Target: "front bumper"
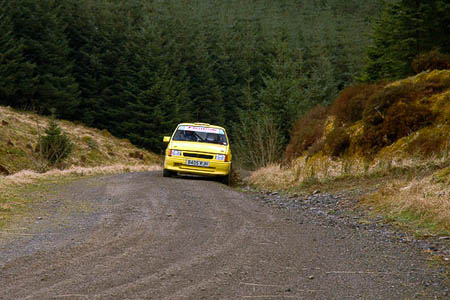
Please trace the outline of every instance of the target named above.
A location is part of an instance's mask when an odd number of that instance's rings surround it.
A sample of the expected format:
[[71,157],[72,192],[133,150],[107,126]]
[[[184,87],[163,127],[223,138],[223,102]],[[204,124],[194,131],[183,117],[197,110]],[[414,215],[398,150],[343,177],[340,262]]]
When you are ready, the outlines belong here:
[[225,162],[213,160],[205,160],[196,158],[195,160],[205,161],[209,161],[209,167],[198,167],[194,166],[186,165],[186,160],[191,158],[182,157],[174,156],[165,156],[164,164],[164,168],[171,171],[176,172],[187,174],[192,174],[206,176],[223,176],[228,175],[231,169],[231,162]]

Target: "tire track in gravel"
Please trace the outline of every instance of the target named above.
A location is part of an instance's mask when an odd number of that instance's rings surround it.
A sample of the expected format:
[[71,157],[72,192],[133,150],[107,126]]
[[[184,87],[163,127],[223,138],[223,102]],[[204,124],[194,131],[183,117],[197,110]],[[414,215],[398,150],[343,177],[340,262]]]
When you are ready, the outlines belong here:
[[[144,172],[85,179],[57,188],[57,194],[49,195],[49,200],[35,208],[39,213],[47,216],[36,229],[35,214],[18,225],[24,234],[15,238],[0,238],[0,299],[273,299],[446,299],[446,281],[426,261],[426,257],[414,248],[375,238],[369,233],[355,229],[310,222],[308,215],[298,211],[282,211],[265,206],[248,195],[237,192],[214,181],[189,178],[163,178],[160,172]],[[70,203],[69,207],[76,207],[81,203],[88,203],[93,209],[83,212],[61,213],[61,203]],[[426,285],[431,277],[437,285]]]

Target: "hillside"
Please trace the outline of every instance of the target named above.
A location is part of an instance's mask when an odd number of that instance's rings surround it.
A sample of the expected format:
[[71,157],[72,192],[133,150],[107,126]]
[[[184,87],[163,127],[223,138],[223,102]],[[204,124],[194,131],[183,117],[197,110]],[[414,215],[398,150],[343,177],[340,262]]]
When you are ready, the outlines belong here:
[[153,153],[135,147],[128,140],[115,138],[108,132],[61,120],[56,120],[59,127],[69,138],[74,145],[72,153],[64,160],[56,164],[52,164],[43,158],[39,150],[38,143],[39,136],[45,135],[45,130],[48,126],[50,119],[30,112],[20,112],[8,107],[0,106],[0,229],[8,225],[11,219],[24,217],[28,215],[33,207],[42,199],[38,196],[43,191],[53,190],[58,184],[89,175],[109,174],[160,169],[161,157]]
[[272,165],[255,171],[249,179],[249,183],[261,189],[282,190],[293,192],[305,192],[313,190],[328,191],[355,191],[359,198],[360,203],[379,213],[384,213],[387,219],[410,226],[427,234],[448,234],[450,230],[450,70],[435,70],[394,82],[358,85],[345,89],[330,107],[316,107],[296,122],[291,134],[291,141],[285,153],[286,163],[282,165]]
[[[161,161],[158,156],[148,151],[136,148],[128,140],[115,138],[108,131],[95,129],[67,121],[57,120],[58,125],[67,135],[74,144],[74,149],[72,153],[63,163],[58,165],[58,169],[66,169],[76,167],[92,168],[116,165],[129,166],[152,165]],[[28,170],[40,173],[47,171],[51,168],[46,161],[42,159],[36,146],[40,135],[43,135],[45,130],[49,123],[49,119],[30,112],[20,112],[8,107],[0,106],[0,175],[11,175],[23,170]]]

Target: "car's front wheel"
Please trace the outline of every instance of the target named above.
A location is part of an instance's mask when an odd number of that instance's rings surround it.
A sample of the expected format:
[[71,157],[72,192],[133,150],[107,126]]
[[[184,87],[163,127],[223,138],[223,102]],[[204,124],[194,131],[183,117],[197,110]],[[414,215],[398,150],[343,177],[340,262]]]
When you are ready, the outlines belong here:
[[222,177],[222,183],[229,186],[231,181],[231,173],[227,175]]
[[171,177],[175,174],[173,172],[167,169],[163,169],[163,177]]
[[231,185],[232,170],[230,167],[229,173],[226,175],[221,177],[221,182],[226,185]]

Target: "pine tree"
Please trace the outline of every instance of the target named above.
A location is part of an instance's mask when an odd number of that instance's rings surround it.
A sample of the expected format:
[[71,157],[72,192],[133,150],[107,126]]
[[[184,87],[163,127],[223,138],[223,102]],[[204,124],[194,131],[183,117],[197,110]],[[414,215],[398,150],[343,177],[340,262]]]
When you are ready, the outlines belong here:
[[58,125],[53,116],[52,117],[47,128],[45,130],[45,135],[40,136],[38,143],[39,143],[39,151],[46,160],[52,165],[61,162],[67,158],[71,153],[73,151],[74,145],[66,134],[62,130]]
[[29,92],[33,84],[33,70],[35,66],[25,60],[23,52],[24,48],[22,41],[15,39],[12,30],[12,22],[7,14],[0,9],[0,104],[7,105],[13,105],[17,107],[23,107],[27,105],[27,101],[30,97]]
[[411,75],[413,72],[411,64],[415,56],[439,47],[442,53],[450,53],[450,43],[448,37],[448,33],[450,29],[450,2],[443,0],[419,1],[411,1],[403,0],[399,2],[386,3],[381,17],[377,20],[373,36],[373,45],[368,49],[367,62],[363,79],[371,81],[383,78],[388,78],[395,79]]
[[23,56],[30,63],[35,65],[33,76],[33,85],[28,92],[29,94],[28,104],[45,113],[49,113],[51,108],[55,108],[58,115],[65,118],[74,118],[76,114],[76,108],[78,104],[78,86],[71,74],[72,63],[68,58],[69,49],[64,32],[65,25],[60,18],[60,7],[57,2],[50,0],[37,1],[29,0],[10,0],[5,5],[13,23],[12,32],[15,39],[23,42]]
[[289,132],[295,120],[311,106],[310,99],[305,97],[305,91],[308,87],[308,76],[301,52],[290,49],[287,40],[286,33],[281,33],[279,37],[275,38],[271,43],[273,48],[271,58],[270,72],[264,75],[264,87],[260,89],[257,95],[258,102],[261,104],[260,110],[271,116],[277,127],[280,131],[280,136],[283,137],[282,143],[287,143],[289,136]]
[[214,124],[223,125],[225,120],[224,115],[224,110],[222,92],[220,87],[215,77],[214,70],[215,65],[210,54],[206,38],[203,33],[206,28],[199,30],[196,39],[192,41],[191,50],[187,53],[191,52],[191,55],[188,59],[189,62],[186,66],[186,71],[189,76],[190,93],[192,104],[192,115],[195,121],[201,121]]
[[[134,143],[152,150],[158,152],[165,146],[162,141],[163,135],[170,135],[178,123],[191,119],[191,101],[188,90],[189,80],[182,62],[183,58],[178,54],[180,50],[178,44],[172,42],[170,34],[175,33],[169,28],[164,29],[153,25],[154,20],[147,19],[144,28],[133,37],[134,43],[128,45],[129,52],[135,54],[129,61],[133,68],[134,80],[129,82],[124,88],[127,94],[126,98],[128,102],[124,110],[125,116],[118,125],[121,135],[128,138]],[[170,33],[165,31],[170,29]]]

